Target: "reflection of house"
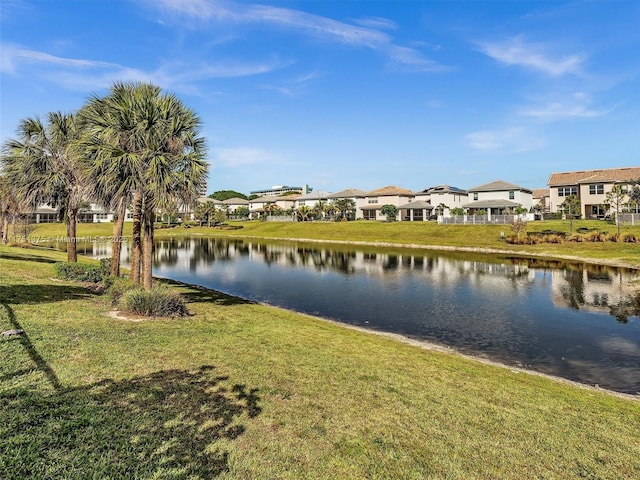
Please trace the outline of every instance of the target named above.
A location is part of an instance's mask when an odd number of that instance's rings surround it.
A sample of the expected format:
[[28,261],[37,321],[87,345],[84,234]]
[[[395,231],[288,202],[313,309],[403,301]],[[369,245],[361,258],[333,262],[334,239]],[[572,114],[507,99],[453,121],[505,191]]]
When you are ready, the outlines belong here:
[[356,208],[355,219],[362,219],[362,212],[361,208],[365,205],[365,198],[366,192],[353,188],[327,195],[327,198],[332,201],[338,201],[336,200],[346,199],[353,200],[355,204]]
[[632,181],[640,179],[640,167],[626,167],[622,168],[616,168],[552,173],[549,178],[551,212],[559,212],[563,210],[561,206],[567,196],[574,195],[580,199],[581,207],[581,214],[583,218],[597,218],[605,214],[606,209],[604,205],[606,201],[606,194],[610,192],[614,185],[628,186]]
[[532,191],[523,187],[500,180],[496,181],[476,187],[472,188],[468,190],[470,202],[462,206],[472,214],[481,210],[485,210],[489,218],[493,215],[501,215],[512,211],[519,206],[529,211],[533,205]]
[[407,216],[407,211],[399,208],[408,202],[412,201],[414,196],[413,192],[409,190],[394,186],[388,186],[367,193],[365,194],[364,203],[361,208],[362,212],[362,217],[366,220],[375,220],[378,216],[378,211],[385,205],[389,204],[398,207],[400,219]]

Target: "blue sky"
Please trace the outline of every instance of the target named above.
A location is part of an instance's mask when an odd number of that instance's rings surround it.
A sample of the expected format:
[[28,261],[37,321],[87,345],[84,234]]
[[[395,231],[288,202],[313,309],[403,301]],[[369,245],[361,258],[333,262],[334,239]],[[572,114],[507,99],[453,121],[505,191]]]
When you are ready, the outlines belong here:
[[0,136],[3,141],[13,135],[20,118],[79,109],[90,94],[104,94],[114,81],[150,81],[176,94],[201,117],[211,165],[208,192],[230,188],[244,193],[276,185],[304,185],[335,192],[349,187],[371,190],[390,184],[418,191],[441,183],[468,189],[498,178],[530,188],[545,187],[550,172],[640,165],[640,1],[281,1],[153,0],[1,0],[1,101]]

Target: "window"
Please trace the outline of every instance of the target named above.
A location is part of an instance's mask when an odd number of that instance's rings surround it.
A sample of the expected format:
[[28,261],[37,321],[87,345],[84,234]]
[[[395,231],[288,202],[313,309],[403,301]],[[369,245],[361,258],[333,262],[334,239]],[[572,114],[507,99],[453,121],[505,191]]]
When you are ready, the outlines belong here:
[[563,197],[572,195],[577,196],[578,194],[578,190],[577,186],[573,186],[569,187],[558,187],[558,195],[559,197]]
[[378,198],[376,197],[369,197],[368,200],[368,204],[377,204],[378,202]]
[[593,185],[589,185],[589,194],[592,195],[601,194],[599,195],[604,194],[604,185],[602,184],[591,184]]
[[478,193],[476,192],[474,193],[473,194],[473,200],[476,201],[478,200]]
[[97,213],[96,215],[96,219],[99,220],[107,220],[108,218],[108,214],[106,213]]
[[363,219],[366,220],[376,220],[376,210],[363,210]]
[[514,200],[515,196],[515,192],[512,190],[510,191],[509,192],[509,200]]
[[305,206],[305,202],[303,199],[302,201],[298,201],[299,206]]

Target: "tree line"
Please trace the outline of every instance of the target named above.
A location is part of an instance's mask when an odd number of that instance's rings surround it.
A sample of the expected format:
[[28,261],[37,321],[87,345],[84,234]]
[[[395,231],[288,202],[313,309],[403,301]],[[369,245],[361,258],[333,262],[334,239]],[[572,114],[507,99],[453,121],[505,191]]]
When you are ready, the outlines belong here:
[[51,112],[42,121],[38,116],[22,119],[16,130],[16,137],[3,141],[0,159],[0,207],[3,241],[7,241],[8,221],[10,216],[47,204],[57,209],[67,228],[67,256],[69,262],[77,262],[76,227],[79,211],[84,202],[91,201],[114,212],[111,275],[119,275],[122,234],[127,209],[131,207],[133,218],[131,264],[131,280],[151,289],[154,224],[158,210],[174,208],[178,205],[192,205],[205,184],[208,167],[206,160],[206,141],[200,133],[201,121],[194,111],[187,107],[175,96],[150,83],[130,83],[116,82],[105,96],[92,95],[78,111],[73,113]]

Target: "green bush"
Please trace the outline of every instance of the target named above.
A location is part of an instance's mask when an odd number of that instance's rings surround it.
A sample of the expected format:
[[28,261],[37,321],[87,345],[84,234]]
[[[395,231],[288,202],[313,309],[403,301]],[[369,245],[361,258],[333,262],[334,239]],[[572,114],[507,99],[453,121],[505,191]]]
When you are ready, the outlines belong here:
[[56,263],[54,266],[56,273],[56,277],[71,280],[91,282],[97,283],[101,281],[103,277],[103,272],[99,266],[65,262],[63,263]]
[[176,292],[164,286],[158,286],[149,290],[137,289],[126,291],[121,297],[121,305],[124,310],[135,314],[152,317],[181,317],[189,314],[182,296]]
[[106,292],[113,306],[117,306],[122,297],[126,292],[138,289],[141,289],[141,286],[134,283],[128,278],[122,277],[112,277],[110,276],[105,278]]

